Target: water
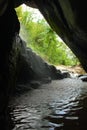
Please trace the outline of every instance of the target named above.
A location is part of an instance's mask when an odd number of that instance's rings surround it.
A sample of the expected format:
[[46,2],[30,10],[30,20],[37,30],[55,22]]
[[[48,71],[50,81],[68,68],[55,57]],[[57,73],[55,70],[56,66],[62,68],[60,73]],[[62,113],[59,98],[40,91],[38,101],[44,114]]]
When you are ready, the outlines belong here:
[[9,106],[11,109],[10,116],[11,114],[11,119],[14,123],[15,124],[13,129],[11,130],[87,130],[87,83],[80,81],[82,80],[72,79],[64,79],[62,80],[56,80],[49,84],[45,84],[36,89],[33,89],[17,96],[12,99],[9,105]]

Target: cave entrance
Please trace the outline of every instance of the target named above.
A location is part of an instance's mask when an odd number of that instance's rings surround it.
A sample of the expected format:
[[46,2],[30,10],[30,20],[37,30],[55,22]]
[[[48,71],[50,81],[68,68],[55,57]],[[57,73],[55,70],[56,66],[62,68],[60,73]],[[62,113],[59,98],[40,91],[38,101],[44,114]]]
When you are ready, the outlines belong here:
[[[57,67],[61,68],[59,69],[71,68],[76,68],[80,67],[81,68],[81,73],[84,72],[80,66],[80,63],[76,56],[73,53],[67,46],[59,36],[53,31],[44,18],[41,14],[38,9],[34,9],[29,7],[24,4],[16,8],[16,10],[21,27],[20,31],[20,35],[25,42],[26,42],[28,47],[29,47],[39,55],[47,62],[56,66]],[[77,72],[79,71],[77,70],[76,70]],[[80,72],[80,69],[79,70]]]

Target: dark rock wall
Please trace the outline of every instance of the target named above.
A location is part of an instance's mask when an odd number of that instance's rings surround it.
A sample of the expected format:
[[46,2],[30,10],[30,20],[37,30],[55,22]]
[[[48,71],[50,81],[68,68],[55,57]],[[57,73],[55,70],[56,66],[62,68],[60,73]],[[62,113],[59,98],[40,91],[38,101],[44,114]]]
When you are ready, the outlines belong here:
[[86,14],[87,10],[86,5],[86,1],[83,2],[82,0],[38,0],[34,0],[37,6],[46,19],[50,25],[64,41],[79,59],[82,65],[87,72],[87,69],[87,37],[87,21]]
[[14,41],[16,40],[14,40],[17,33],[19,33],[19,24],[14,8],[13,10],[12,2],[10,5],[10,2],[6,10],[3,14],[3,15],[0,16],[0,107],[1,105],[0,110],[0,123],[1,125],[1,120],[4,120],[4,116],[6,113],[7,106],[8,102],[9,96],[13,90],[15,82],[15,81],[16,75],[15,77],[16,71],[15,72],[16,66],[16,55],[17,51],[14,46],[15,46],[15,42]]

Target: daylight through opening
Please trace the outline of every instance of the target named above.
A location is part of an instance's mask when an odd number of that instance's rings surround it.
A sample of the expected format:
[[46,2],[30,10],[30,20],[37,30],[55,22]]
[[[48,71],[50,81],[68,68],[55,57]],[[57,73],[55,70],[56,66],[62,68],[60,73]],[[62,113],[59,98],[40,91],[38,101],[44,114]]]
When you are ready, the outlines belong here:
[[52,29],[48,24],[44,18],[41,14],[38,9],[34,9],[29,7],[24,4],[16,8],[16,10],[21,27],[20,31],[20,35],[24,41],[26,41],[28,47],[29,47],[39,55],[47,62],[56,66],[61,66],[59,65],[66,66],[75,66],[80,65],[80,63],[76,56],[73,53],[67,46],[63,41]]

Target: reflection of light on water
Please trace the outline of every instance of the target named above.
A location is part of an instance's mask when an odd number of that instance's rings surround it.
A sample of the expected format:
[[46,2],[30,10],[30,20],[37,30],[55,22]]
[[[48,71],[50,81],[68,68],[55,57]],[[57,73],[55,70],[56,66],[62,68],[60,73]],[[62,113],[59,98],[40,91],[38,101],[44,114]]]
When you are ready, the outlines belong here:
[[65,117],[65,119],[72,120],[78,120],[80,118],[78,117]]
[[54,128],[49,128],[49,130],[54,130]]
[[[15,129],[12,130],[19,130],[26,129],[31,130],[29,129],[40,130],[55,130],[59,129],[63,130],[67,129],[68,130],[75,130],[79,129],[80,130],[84,130],[80,128],[81,125],[83,128],[85,124],[86,128],[87,128],[85,121],[84,123],[85,120],[87,121],[87,119],[85,119],[87,117],[87,108],[83,109],[83,101],[85,97],[87,94],[87,82],[85,87],[83,84],[85,84],[77,80],[65,79],[67,80],[58,81],[54,81],[50,84],[48,84],[32,91],[28,93],[17,98],[15,99],[17,100],[11,103],[15,106],[14,107],[12,115],[14,116],[13,120],[15,123]],[[87,100],[84,101],[85,107],[87,104]],[[84,91],[84,96],[83,93],[83,89]],[[80,126],[79,125],[79,120],[80,122]]]
[[50,122],[49,121],[49,126],[54,127],[59,127],[63,126],[63,123],[59,124],[54,123]]

